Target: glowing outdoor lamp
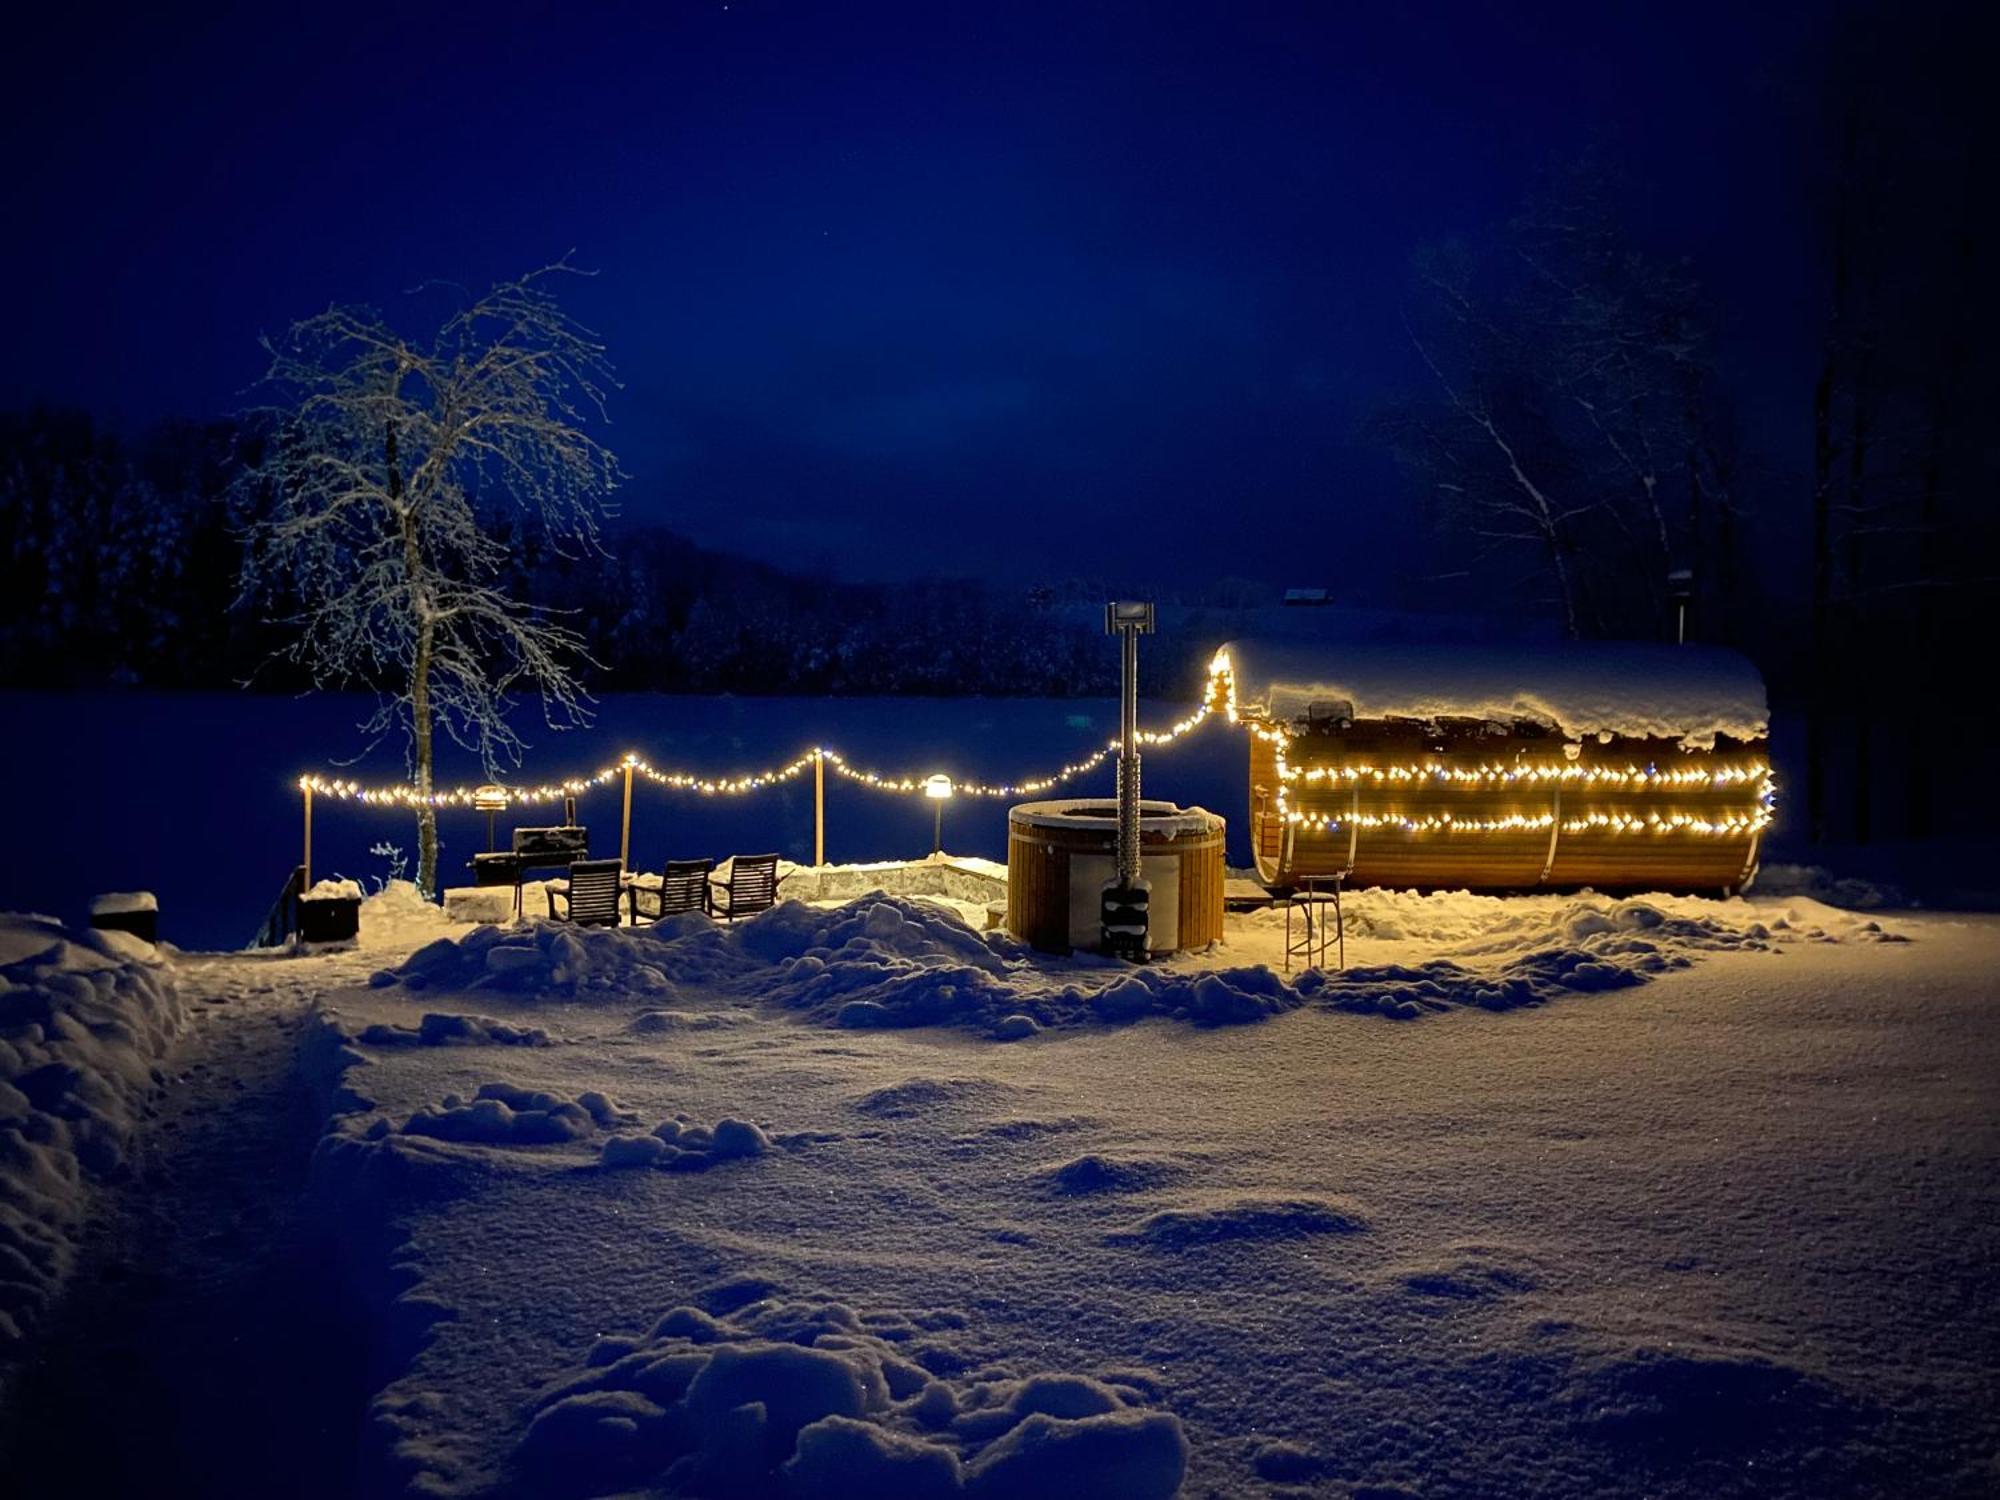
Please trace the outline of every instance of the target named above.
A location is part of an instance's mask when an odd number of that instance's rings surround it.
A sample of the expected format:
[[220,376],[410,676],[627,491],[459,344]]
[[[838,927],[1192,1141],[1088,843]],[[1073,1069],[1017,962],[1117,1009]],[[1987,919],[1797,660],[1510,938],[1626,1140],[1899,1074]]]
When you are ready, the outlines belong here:
[[951,778],[947,775],[940,773],[927,777],[922,784],[923,795],[934,802],[934,822],[933,855],[941,853],[941,822],[944,803],[954,795],[954,788]]
[[496,814],[506,810],[509,804],[509,795],[505,787],[495,784],[486,784],[476,787],[471,797],[474,808],[486,814],[489,853],[494,851],[494,819]]

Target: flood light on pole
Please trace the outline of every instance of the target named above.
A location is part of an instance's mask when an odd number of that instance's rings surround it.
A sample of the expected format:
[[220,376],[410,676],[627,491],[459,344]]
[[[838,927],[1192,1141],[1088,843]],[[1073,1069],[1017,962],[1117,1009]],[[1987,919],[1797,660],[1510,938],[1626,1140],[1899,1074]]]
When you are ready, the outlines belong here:
[[954,784],[948,775],[937,773],[926,778],[922,784],[923,795],[934,803],[934,820],[933,855],[941,853],[941,825],[943,806],[954,794]]
[[472,794],[472,806],[485,814],[488,839],[488,853],[493,852],[495,847],[494,826],[495,815],[506,810],[509,804],[509,794],[504,786],[489,783],[477,787]]

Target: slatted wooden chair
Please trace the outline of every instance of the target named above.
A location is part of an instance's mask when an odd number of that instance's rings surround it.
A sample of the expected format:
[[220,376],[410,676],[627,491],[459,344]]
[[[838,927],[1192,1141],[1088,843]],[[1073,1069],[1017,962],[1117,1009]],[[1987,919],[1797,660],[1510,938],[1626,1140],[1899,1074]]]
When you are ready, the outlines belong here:
[[[568,879],[550,881],[545,885],[550,920],[565,920],[580,926],[618,926],[620,919],[620,890],[623,867],[620,859],[575,861],[570,865]],[[562,899],[563,910],[558,911],[558,897]]]
[[[710,879],[716,863],[712,858],[667,861],[657,889],[650,884],[642,886],[635,881],[628,889],[630,919],[635,925],[643,919],[653,921],[682,912],[697,911],[712,914]],[[654,908],[650,911],[641,910],[642,900]]]
[[711,910],[714,915],[730,920],[768,910],[777,904],[777,890],[781,877],[777,874],[778,853],[738,855],[732,858],[726,884],[711,891]]

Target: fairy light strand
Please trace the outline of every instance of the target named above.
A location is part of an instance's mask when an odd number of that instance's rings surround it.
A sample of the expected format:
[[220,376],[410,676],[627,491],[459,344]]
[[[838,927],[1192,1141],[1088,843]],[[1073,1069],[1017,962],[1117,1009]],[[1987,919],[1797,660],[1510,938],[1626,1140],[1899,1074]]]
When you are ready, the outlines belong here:
[[[1282,821],[1316,832],[1354,826],[1412,832],[1482,833],[1547,830],[1558,821],[1552,812],[1466,818],[1449,812],[1318,813],[1296,806],[1293,789],[1338,786],[1357,792],[1363,787],[1524,788],[1581,786],[1612,792],[1756,790],[1753,811],[1705,816],[1681,811],[1634,813],[1596,811],[1561,819],[1562,832],[1683,833],[1736,836],[1759,832],[1773,819],[1774,783],[1769,763],[1755,761],[1700,768],[1662,769],[1656,763],[1598,766],[1569,761],[1461,766],[1434,759],[1405,763],[1296,767],[1287,755],[1294,738],[1284,727],[1241,713],[1233,663],[1224,648],[1210,660],[1202,701],[1191,713],[1162,730],[1140,730],[1138,742],[1149,747],[1171,746],[1217,715],[1273,746],[1277,785],[1276,810]],[[663,787],[708,796],[742,796],[795,780],[820,763],[847,780],[892,795],[923,795],[924,774],[881,772],[856,765],[832,747],[816,746],[780,766],[720,776],[656,767],[633,752],[591,774],[537,785],[507,787],[509,804],[549,803],[607,786],[629,772]],[[400,809],[472,807],[478,788],[461,785],[424,792],[409,784],[366,786],[356,781],[305,774],[295,784],[318,797]],[[953,780],[953,794],[993,799],[1033,796],[1088,775],[1118,752],[1115,738],[1086,756],[1041,775],[1003,782]]]

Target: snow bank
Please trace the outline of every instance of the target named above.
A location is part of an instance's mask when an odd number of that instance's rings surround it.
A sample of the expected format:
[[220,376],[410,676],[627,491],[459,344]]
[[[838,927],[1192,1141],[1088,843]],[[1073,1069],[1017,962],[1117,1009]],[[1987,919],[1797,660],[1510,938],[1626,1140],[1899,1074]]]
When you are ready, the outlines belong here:
[[[426,936],[449,930],[453,926],[441,907],[424,897],[412,881],[391,879],[378,891],[364,899],[360,908],[360,944],[364,947],[408,947],[423,941]],[[361,895],[356,884],[351,894]]]
[[1858,878],[1838,876],[1824,866],[1767,862],[1760,863],[1754,888],[1759,897],[1804,897],[1834,907],[1857,910],[1870,910],[1911,905],[1908,895],[1895,886]]
[[[410,990],[493,991],[564,999],[595,991],[668,998],[675,989],[663,965],[670,963],[689,978],[713,979],[744,966],[727,960],[716,925],[697,913],[638,928],[578,928],[565,923],[538,922],[514,928],[479,926],[459,937],[439,937],[415,952],[397,968],[379,972],[371,982],[381,986],[398,983]],[[680,936],[693,941],[677,945]]]
[[[574,1097],[497,1080],[480,1084],[469,1099],[450,1092],[436,1105],[417,1109],[399,1126],[375,1109],[375,1102],[343,1084],[345,1072],[369,1062],[337,1024],[329,1022],[327,1037],[321,1039],[320,1071],[339,1118],[321,1145],[322,1165],[340,1164],[351,1177],[384,1167],[363,1158],[400,1151],[411,1139],[500,1147],[558,1146],[597,1139],[598,1163],[609,1171],[650,1166],[679,1172],[702,1171],[718,1163],[754,1158],[813,1137],[792,1136],[776,1141],[761,1125],[728,1115],[707,1126],[682,1113],[661,1122],[644,1135],[641,1115],[622,1108],[601,1091],[585,1091]],[[486,1018],[430,1015],[418,1032],[375,1024],[351,1040],[382,1046],[382,1033],[393,1033],[392,1046],[422,1045],[426,1033],[435,1033],[439,1044],[468,1039],[465,1033],[499,1026]],[[545,1033],[525,1033],[546,1043]]]
[[555,1381],[536,1398],[513,1459],[518,1486],[536,1494],[571,1498],[642,1487],[689,1495],[783,1494],[796,1497],[971,1497],[975,1500],[1043,1500],[1052,1494],[1092,1494],[1123,1500],[1167,1500],[1179,1491],[1188,1458],[1180,1420],[1151,1406],[1148,1392],[1117,1380],[1057,1373],[979,1378],[960,1376],[970,1359],[936,1334],[963,1318],[891,1312],[861,1314],[837,1301],[786,1299],[763,1282],[726,1283],[661,1317],[644,1337],[603,1337],[589,1351],[583,1368]]
[[1534,645],[1329,645],[1247,639],[1225,646],[1233,671],[1239,708],[1283,724],[1306,713],[1311,705],[1346,701],[1356,718],[1527,720],[1555,727],[1572,738],[1606,734],[1673,738],[1694,747],[1712,746],[1718,734],[1746,740],[1766,737],[1769,717],[1763,682],[1754,666],[1739,654],[1719,648],[1632,643],[1553,643]]
[[1297,991],[1321,1007],[1408,1019],[1467,1005],[1499,1011],[1540,1004],[1563,993],[1620,990],[1693,962],[1692,954],[1716,951],[1763,951],[1773,946],[1773,928],[1745,908],[1739,925],[1710,912],[1677,912],[1672,898],[1617,900],[1592,896],[1572,898],[1488,898],[1456,893],[1441,898],[1372,891],[1353,903],[1353,925],[1374,936],[1414,938],[1438,944],[1451,955],[1421,963],[1353,967],[1343,971],[1311,971],[1297,980]]
[[159,909],[158,897],[150,891],[105,893],[93,897],[88,904],[88,914],[94,916],[157,913]]
[[547,1046],[552,1042],[549,1034],[541,1028],[517,1027],[490,1017],[442,1012],[428,1012],[423,1015],[417,1027],[405,1027],[390,1023],[375,1023],[364,1029],[357,1039],[365,1045],[379,1047],[469,1045],[490,1044],[528,1046]]
[[[572,999],[590,995],[658,1002],[628,1024],[635,1033],[730,1025],[731,1014],[674,1004],[682,986],[714,988],[743,1006],[772,1002],[826,1025],[855,1029],[945,1025],[975,1030],[1002,1041],[1024,1041],[1052,1028],[1166,1017],[1199,1027],[1255,1023],[1305,1004],[1407,1019],[1464,1005],[1499,1010],[1541,1003],[1559,994],[1620,989],[1687,964],[1704,951],[1759,951],[1785,939],[1895,941],[1898,935],[1808,901],[1779,909],[1669,897],[1620,900],[1593,895],[1502,898],[1367,890],[1347,901],[1351,936],[1426,944],[1439,958],[1285,977],[1259,965],[1207,968],[1191,963],[1130,968],[1086,955],[1058,961],[1039,956],[1009,936],[974,932],[947,910],[923,899],[871,896],[828,910],[792,901],[731,927],[693,913],[637,929],[576,929],[560,923],[478,930],[432,943],[375,981],[416,990],[501,991],[525,997]],[[1281,911],[1245,918],[1252,931],[1283,923]]]
[[141,1104],[162,1079],[158,1064],[186,1020],[171,974],[151,945],[120,931],[69,932],[51,918],[0,914],[0,1353],[19,1340],[57,1295],[71,1267],[92,1183],[122,1168]]
[[[1496,896],[1460,891],[1425,893],[1371,887],[1346,896],[1345,919],[1348,936],[1427,945],[1446,955],[1506,955],[1579,942],[1619,927],[1651,927],[1662,937],[1690,947],[1730,947],[1745,939],[1766,939],[1772,910],[1744,903],[1655,894],[1625,900],[1594,893]],[[1273,928],[1283,927],[1282,910],[1258,914],[1253,920]]]
[[1006,898],[1006,866],[992,861],[962,856],[938,855],[924,860],[820,867],[797,867],[786,873],[781,889],[785,898],[811,902],[847,901],[878,892],[909,897],[923,896],[940,897],[980,905]]

